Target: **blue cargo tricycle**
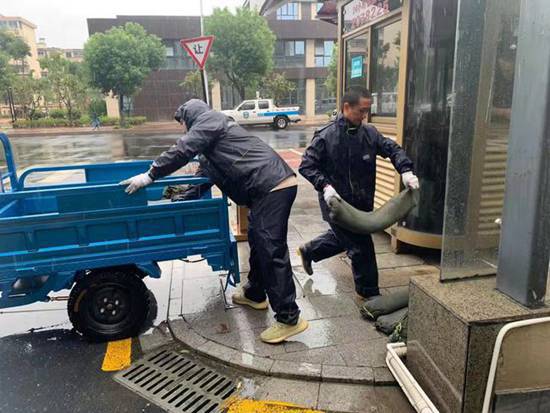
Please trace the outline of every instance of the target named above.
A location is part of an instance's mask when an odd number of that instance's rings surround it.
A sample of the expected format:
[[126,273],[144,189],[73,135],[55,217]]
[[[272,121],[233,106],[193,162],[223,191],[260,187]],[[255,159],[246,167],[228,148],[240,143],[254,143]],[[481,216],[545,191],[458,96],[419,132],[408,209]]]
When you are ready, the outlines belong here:
[[[151,161],[30,168],[18,177],[10,143],[5,134],[0,134],[7,166],[1,173],[0,186],[0,308],[20,306],[40,301],[49,301],[49,293],[67,289],[71,290],[68,300],[68,314],[75,329],[89,339],[99,341],[125,338],[138,334],[149,312],[149,295],[142,278],[148,276],[156,278],[162,276],[157,262],[199,255],[206,260],[213,270],[227,272],[225,287],[239,283],[237,248],[228,224],[228,201],[226,197],[212,197],[210,190],[201,199],[179,202],[171,202],[162,198],[163,189],[169,185],[200,184],[209,180],[189,175],[161,179],[132,195],[127,195],[117,182],[149,169]],[[29,177],[39,173],[55,173],[61,171],[79,171],[84,173],[84,183],[31,184]]]

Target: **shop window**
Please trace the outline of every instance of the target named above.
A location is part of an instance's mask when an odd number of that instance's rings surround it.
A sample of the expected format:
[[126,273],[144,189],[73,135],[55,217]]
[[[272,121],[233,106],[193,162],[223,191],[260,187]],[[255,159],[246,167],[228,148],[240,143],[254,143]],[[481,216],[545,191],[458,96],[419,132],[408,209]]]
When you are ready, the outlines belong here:
[[402,6],[402,0],[352,0],[345,5],[342,10],[342,29],[344,33],[354,30],[382,17],[390,12],[399,8]]
[[384,26],[372,29],[372,62],[370,88],[373,98],[372,111],[372,115],[395,117],[396,113],[398,85],[400,45],[401,33],[401,21],[399,20]]
[[345,58],[346,62],[345,83],[345,89],[353,87],[367,87],[368,73],[368,57],[369,45],[368,34],[364,33],[354,38],[347,40],[345,44]]

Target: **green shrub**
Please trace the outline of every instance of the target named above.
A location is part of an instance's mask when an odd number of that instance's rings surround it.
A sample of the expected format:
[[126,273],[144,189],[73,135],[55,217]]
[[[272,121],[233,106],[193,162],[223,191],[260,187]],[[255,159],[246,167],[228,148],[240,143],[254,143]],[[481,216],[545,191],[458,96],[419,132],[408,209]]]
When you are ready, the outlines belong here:
[[56,119],[65,119],[67,115],[66,111],[62,109],[53,109],[49,111],[49,117]]
[[133,116],[135,117],[131,117],[127,118],[127,123],[132,126],[139,125],[145,123],[147,120],[148,119],[144,116]]
[[[90,126],[91,120],[88,115],[84,115],[79,118],[71,121],[67,119],[53,118],[54,117],[31,120],[18,120],[12,124],[14,128],[45,128],[50,127],[85,126]],[[133,117],[127,117],[126,120],[127,127],[143,124],[146,120],[146,117],[142,116],[137,116]],[[119,122],[118,118],[102,116],[100,118],[101,126],[118,126]]]
[[119,123],[119,118],[105,116],[101,116],[100,118],[100,122],[101,126],[113,126]]
[[48,115],[45,114],[47,113],[36,111],[30,115],[30,117],[32,120],[36,120],[44,118]]
[[80,111],[76,109],[74,109],[71,113],[70,120],[74,120],[73,121],[80,119],[80,118],[82,115]]

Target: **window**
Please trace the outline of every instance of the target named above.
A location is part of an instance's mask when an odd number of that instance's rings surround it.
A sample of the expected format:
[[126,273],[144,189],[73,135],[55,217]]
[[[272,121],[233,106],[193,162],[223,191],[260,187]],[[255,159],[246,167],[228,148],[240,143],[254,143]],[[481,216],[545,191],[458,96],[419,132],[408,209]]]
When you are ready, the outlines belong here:
[[299,106],[300,113],[303,113],[305,110],[305,79],[301,79],[295,80],[287,79],[294,84],[295,88],[286,97],[282,98],[277,101],[278,106]]
[[369,41],[369,37],[367,33],[365,33],[346,41],[345,48],[345,89],[356,86],[367,87],[368,83],[368,61]]
[[286,41],[285,43],[284,41],[285,52],[285,56],[295,56],[304,55],[305,53],[305,42],[303,41]]
[[315,78],[315,115],[331,113],[331,112],[336,109],[336,98],[333,92],[328,90],[325,85],[326,79],[324,78]]
[[276,13],[276,16],[277,20],[299,20],[299,14],[298,10],[299,4],[297,3],[287,3],[279,8]]
[[175,53],[174,54],[174,49],[172,45],[165,45],[165,56],[168,57],[174,57]]
[[371,92],[373,97],[372,110],[373,115],[394,117],[396,114],[398,83],[401,29],[401,22],[400,20],[372,30],[372,57],[371,80]]
[[317,2],[316,7],[317,14],[319,11],[322,7],[324,3],[325,2]]
[[196,65],[194,63],[192,59],[188,54],[183,51],[179,44],[179,40],[168,40],[164,42],[165,54],[166,59],[161,67],[161,70],[192,70],[196,69]]
[[249,102],[244,102],[239,108],[238,110],[240,111],[247,110],[254,110],[255,108],[255,102],[251,101],[247,101]]
[[278,40],[275,45],[274,59],[275,61],[275,67],[281,68],[292,67],[303,67],[305,64],[305,41],[301,40],[294,40],[286,41]]
[[69,52],[65,52],[66,59],[67,58],[72,58],[73,56],[72,57],[72,52],[68,51]]
[[334,41],[330,40],[315,40],[315,67],[325,67],[329,66],[332,56],[334,44]]
[[267,101],[259,101],[258,103],[258,107],[260,110],[265,109],[269,109],[269,102]]

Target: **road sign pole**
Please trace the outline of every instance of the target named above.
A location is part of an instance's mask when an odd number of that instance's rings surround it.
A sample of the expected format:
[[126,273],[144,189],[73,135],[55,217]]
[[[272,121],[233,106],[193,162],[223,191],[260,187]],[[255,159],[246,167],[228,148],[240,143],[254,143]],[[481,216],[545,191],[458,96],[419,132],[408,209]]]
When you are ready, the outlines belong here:
[[203,69],[201,70],[200,70],[202,82],[203,91],[204,101],[208,104],[206,105],[210,106],[210,103],[208,85],[207,76],[205,70]]

